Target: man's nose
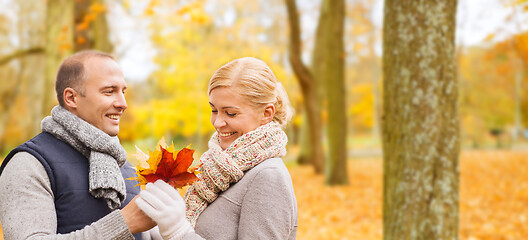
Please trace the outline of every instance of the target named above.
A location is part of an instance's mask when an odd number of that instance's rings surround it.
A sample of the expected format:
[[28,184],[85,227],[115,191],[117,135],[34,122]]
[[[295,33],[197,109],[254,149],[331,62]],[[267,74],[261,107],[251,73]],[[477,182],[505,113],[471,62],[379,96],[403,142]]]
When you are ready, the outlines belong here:
[[125,110],[127,107],[126,99],[124,95],[124,93],[120,92],[122,93],[119,93],[115,102],[114,101],[114,106],[123,110]]

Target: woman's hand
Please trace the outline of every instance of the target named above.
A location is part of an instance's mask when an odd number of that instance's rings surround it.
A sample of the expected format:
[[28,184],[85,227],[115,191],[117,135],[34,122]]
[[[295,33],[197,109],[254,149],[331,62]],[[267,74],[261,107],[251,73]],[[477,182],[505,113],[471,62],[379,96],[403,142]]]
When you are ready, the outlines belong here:
[[150,183],[146,184],[146,189],[140,192],[139,196],[136,200],[137,206],[158,224],[160,232],[164,239],[180,239],[188,232],[194,231],[185,216],[185,203],[177,190],[162,180],[158,180],[154,184]]

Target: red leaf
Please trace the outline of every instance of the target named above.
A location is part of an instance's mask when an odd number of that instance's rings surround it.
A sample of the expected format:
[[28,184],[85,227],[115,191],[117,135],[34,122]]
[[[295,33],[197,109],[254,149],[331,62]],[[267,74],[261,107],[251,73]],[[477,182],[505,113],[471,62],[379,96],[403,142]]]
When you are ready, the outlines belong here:
[[185,173],[181,173],[171,178],[168,182],[171,185],[177,188],[183,187],[195,181],[199,180],[198,177],[196,177],[194,173],[183,172]]
[[[200,166],[190,167],[193,161],[193,156],[194,150],[187,148],[180,149],[174,158],[174,146],[169,147],[168,148],[162,139],[156,151],[152,153],[146,162],[148,164],[148,168],[138,167],[137,172],[138,177],[132,179],[140,180],[140,185],[144,185],[148,182],[154,182],[160,179],[167,182],[175,188],[179,188],[191,184],[199,179],[196,176],[196,169]],[[146,155],[142,154],[140,158],[146,158]],[[145,159],[139,160],[145,162]]]

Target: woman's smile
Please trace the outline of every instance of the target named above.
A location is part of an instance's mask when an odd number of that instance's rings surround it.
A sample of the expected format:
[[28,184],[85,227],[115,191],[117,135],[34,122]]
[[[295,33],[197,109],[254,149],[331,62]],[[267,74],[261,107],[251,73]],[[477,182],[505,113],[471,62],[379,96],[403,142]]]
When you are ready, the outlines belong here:
[[221,133],[223,132],[218,132],[219,136],[223,138],[227,138],[235,134],[237,133],[235,132],[229,132]]

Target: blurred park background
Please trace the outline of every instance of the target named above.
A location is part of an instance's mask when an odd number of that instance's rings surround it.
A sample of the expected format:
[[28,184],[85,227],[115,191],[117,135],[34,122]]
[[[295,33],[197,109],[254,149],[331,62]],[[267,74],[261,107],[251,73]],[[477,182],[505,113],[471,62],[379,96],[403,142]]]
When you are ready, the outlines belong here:
[[[345,143],[346,161],[335,161],[329,155],[331,134],[327,132],[333,109],[324,98],[308,99],[290,58],[294,54],[310,71],[317,71],[319,52],[330,51],[334,45],[321,43],[319,28],[323,0],[256,0],[252,1],[230,0],[0,0],[0,155],[2,160],[11,149],[40,133],[40,121],[56,103],[54,88],[54,77],[61,61],[72,53],[85,49],[96,49],[113,54],[122,66],[129,88],[126,93],[128,108],[121,122],[120,139],[131,156],[135,145],[144,150],[153,149],[160,138],[164,137],[180,148],[189,145],[197,150],[195,160],[207,147],[207,142],[214,130],[211,126],[207,92],[207,82],[216,69],[233,59],[245,56],[257,57],[267,62],[286,89],[296,113],[286,130],[289,136],[289,152],[285,159],[293,179],[299,207],[298,239],[382,239],[382,112],[383,106],[382,39],[384,1],[380,0],[346,0],[344,10],[343,54],[344,64],[343,92],[339,93],[345,103],[342,112],[346,125],[340,133]],[[486,239],[525,239],[528,235],[528,84],[528,2],[521,0],[459,0],[456,10],[456,61],[458,84],[458,106],[461,151],[460,158],[460,238],[469,240]],[[322,151],[317,159],[312,159],[314,148],[307,139],[314,130],[319,131]],[[306,123],[310,100],[315,103],[320,122],[309,128]],[[321,170],[331,162],[345,172],[338,180],[331,178],[337,174]],[[293,1],[298,15],[298,32],[291,31],[294,22],[288,12]],[[315,83],[315,95],[333,95],[329,92],[321,93],[325,83]]]

